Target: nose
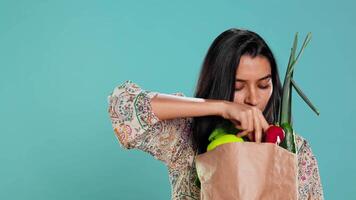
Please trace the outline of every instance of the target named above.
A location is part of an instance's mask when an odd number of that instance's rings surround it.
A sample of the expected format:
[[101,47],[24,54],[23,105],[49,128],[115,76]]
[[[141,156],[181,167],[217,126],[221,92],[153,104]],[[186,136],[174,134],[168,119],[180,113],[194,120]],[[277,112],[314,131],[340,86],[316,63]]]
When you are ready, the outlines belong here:
[[257,95],[255,89],[251,88],[252,89],[249,89],[248,93],[245,99],[245,104],[247,104],[251,106],[257,106]]

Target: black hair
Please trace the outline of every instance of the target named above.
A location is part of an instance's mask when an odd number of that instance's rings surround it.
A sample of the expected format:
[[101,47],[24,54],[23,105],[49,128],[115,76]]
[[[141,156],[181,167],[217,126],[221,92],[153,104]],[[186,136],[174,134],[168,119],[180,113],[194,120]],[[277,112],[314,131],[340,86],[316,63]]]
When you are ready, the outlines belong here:
[[[222,33],[214,40],[207,53],[203,62],[196,88],[194,96],[197,98],[224,100],[233,102],[235,83],[235,76],[241,56],[248,55],[253,58],[257,56],[263,56],[268,59],[271,67],[272,82],[273,86],[273,91],[264,111],[263,114],[269,124],[276,123],[278,119],[279,107],[281,99],[282,90],[276,61],[271,50],[261,36],[254,32],[248,30],[232,28],[227,30]],[[198,154],[206,152],[206,148],[209,142],[208,138],[215,126],[227,120],[220,116],[203,116],[199,117],[193,117],[192,124],[193,141],[194,147],[197,150]]]

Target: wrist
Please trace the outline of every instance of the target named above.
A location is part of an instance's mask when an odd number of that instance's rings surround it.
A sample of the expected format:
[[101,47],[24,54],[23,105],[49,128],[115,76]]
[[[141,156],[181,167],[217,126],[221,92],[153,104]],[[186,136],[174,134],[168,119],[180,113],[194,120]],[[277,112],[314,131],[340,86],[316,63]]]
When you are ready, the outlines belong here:
[[223,100],[218,100],[216,108],[217,108],[217,115],[222,116],[220,117],[224,117],[227,109],[227,107],[229,103],[229,101]]

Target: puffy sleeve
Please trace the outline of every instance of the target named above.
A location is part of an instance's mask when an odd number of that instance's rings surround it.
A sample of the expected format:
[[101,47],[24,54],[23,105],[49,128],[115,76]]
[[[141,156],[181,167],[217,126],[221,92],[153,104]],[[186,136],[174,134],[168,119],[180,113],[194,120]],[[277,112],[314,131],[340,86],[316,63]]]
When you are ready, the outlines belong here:
[[319,170],[317,160],[315,156],[312,152],[311,148],[308,142],[304,139],[300,139],[301,141],[300,149],[298,151],[298,163],[299,169],[298,174],[299,174],[298,178],[299,182],[299,199],[312,200],[320,200],[324,199],[323,192]]
[[[138,149],[151,154],[154,158],[164,162],[169,168],[176,168],[183,167],[191,163],[192,163],[193,157],[191,140],[189,140],[191,124],[191,118],[178,118],[167,120],[161,120],[153,113],[151,105],[151,99],[155,97],[159,92],[156,92],[142,89],[139,85],[127,79],[125,82],[115,88],[108,97],[108,111],[112,124],[113,130],[121,146],[125,149]],[[174,95],[185,96],[183,93],[173,93]]]

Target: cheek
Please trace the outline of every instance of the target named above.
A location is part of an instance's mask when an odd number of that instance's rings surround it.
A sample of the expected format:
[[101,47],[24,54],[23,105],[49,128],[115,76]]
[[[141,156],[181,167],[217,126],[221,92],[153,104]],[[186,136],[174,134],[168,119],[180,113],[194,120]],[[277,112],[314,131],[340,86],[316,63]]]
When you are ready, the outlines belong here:
[[264,91],[262,95],[263,96],[263,100],[264,106],[267,104],[272,95],[273,89],[272,87],[271,89]]
[[244,93],[240,91],[241,92],[234,92],[234,101],[232,102],[239,103],[243,103],[245,97]]

